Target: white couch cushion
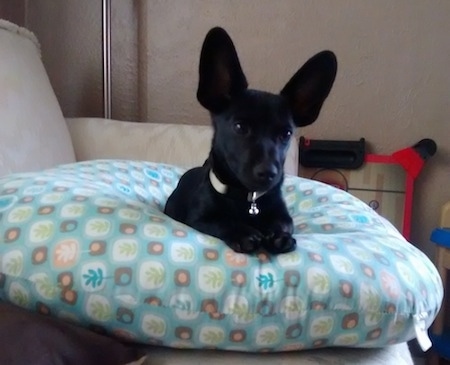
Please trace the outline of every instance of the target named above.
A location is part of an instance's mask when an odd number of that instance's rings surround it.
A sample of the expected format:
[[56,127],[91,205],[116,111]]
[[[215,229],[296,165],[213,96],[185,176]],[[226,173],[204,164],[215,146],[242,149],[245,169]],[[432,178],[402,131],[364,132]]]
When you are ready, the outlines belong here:
[[4,20],[0,20],[0,166],[0,176],[15,172],[35,171],[61,164],[75,161],[71,139],[59,105],[41,60],[39,46],[35,36],[26,30]]
[[[147,123],[123,122],[115,120],[96,118],[66,118],[71,136],[77,160],[81,161],[99,159],[112,159],[116,158],[142,160],[172,164],[187,168],[202,165],[208,156],[211,145],[212,133],[212,126],[163,123]],[[293,175],[298,175],[298,143],[293,137],[285,163],[285,173]]]

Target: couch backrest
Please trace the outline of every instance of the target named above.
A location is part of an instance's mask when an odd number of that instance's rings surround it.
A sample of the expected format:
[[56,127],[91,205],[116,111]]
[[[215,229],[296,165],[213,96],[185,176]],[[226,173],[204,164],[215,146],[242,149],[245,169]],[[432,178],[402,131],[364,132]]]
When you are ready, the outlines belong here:
[[69,163],[75,160],[73,149],[69,133],[59,105],[41,60],[38,42],[32,33],[9,22],[0,19],[0,176],[16,172],[34,171],[54,166],[61,163]]
[[[88,160],[108,158],[134,159],[167,163],[189,168],[202,165],[207,157],[211,146],[212,126],[176,124],[123,122],[115,120],[96,118],[68,118],[67,122],[72,138],[77,160]],[[289,149],[285,164],[285,172],[296,176],[298,169],[298,144],[294,138]]]

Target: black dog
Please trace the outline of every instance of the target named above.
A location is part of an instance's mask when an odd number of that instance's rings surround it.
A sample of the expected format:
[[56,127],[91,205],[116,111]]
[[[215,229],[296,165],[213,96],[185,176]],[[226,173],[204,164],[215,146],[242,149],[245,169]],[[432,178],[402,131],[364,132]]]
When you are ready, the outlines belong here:
[[260,91],[246,89],[248,85],[232,41],[222,28],[212,28],[204,40],[200,58],[197,100],[210,112],[214,129],[211,151],[204,165],[187,171],[181,178],[179,184],[167,201],[165,213],[173,218],[209,235],[222,239],[229,247],[238,252],[250,253],[264,248],[271,253],[289,252],[295,249],[296,241],[292,236],[293,223],[285,205],[280,189],[284,176],[283,167],[290,140],[295,127],[305,126],[314,122],[334,82],[337,68],[336,58],[332,52],[324,51],[314,56],[295,74],[278,95]]

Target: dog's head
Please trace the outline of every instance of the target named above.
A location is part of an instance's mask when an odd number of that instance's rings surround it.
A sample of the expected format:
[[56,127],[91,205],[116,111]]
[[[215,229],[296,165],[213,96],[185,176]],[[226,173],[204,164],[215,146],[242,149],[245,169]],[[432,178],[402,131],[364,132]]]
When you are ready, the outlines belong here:
[[197,98],[201,105],[210,111],[215,132],[212,144],[212,155],[220,161],[223,173],[230,179],[237,181],[250,191],[266,191],[279,183],[283,177],[283,167],[290,140],[295,128],[313,123],[318,116],[321,108],[332,87],[337,69],[336,58],[332,52],[326,51],[319,53],[306,62],[287,83],[279,94],[248,89],[248,85],[232,41],[228,34],[222,28],[212,28],[204,40],[200,58]]

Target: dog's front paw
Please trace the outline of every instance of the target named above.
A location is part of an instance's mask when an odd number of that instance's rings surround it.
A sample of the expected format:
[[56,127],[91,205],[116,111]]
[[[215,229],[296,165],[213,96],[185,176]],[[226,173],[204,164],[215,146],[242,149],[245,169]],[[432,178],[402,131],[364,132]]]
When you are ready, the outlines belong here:
[[276,223],[272,229],[266,235],[265,240],[264,247],[269,253],[274,254],[286,253],[295,250],[296,246],[296,241],[292,235],[293,229],[293,225],[289,222],[287,223]]
[[286,232],[280,232],[279,234],[275,235],[270,239],[266,241],[265,249],[272,254],[277,254],[290,252],[296,249],[296,241],[294,237],[290,233]]
[[264,237],[262,233],[255,229],[249,228],[234,240],[227,242],[228,246],[238,253],[245,253],[247,254],[252,253],[260,249],[264,241]]

